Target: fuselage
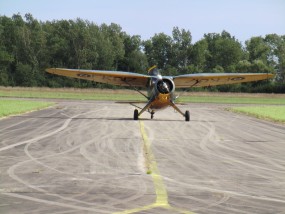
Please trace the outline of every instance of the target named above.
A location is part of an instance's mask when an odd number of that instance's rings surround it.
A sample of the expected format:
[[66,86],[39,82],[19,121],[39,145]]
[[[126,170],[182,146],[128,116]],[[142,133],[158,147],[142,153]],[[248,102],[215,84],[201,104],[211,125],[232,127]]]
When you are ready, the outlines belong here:
[[151,75],[152,76],[148,84],[148,92],[149,102],[151,102],[150,109],[155,110],[163,109],[169,106],[171,102],[174,102],[175,98],[174,94],[175,88],[174,82],[173,82],[172,78],[168,77],[165,77],[161,76],[160,72],[156,68],[150,71],[149,70],[149,75]]

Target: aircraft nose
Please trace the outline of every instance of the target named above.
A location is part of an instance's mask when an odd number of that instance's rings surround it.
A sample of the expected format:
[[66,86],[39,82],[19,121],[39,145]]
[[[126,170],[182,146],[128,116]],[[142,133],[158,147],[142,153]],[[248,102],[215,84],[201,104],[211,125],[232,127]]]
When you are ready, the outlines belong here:
[[168,92],[169,92],[169,88],[167,84],[164,82],[163,85],[164,89]]

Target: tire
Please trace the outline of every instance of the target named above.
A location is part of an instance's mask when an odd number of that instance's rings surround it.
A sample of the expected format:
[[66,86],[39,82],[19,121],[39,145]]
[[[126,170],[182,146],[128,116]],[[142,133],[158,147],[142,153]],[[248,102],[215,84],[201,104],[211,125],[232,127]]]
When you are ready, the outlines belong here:
[[138,116],[139,114],[137,109],[135,109],[134,112],[134,120],[138,120]]
[[190,112],[187,110],[185,113],[185,121],[190,121]]

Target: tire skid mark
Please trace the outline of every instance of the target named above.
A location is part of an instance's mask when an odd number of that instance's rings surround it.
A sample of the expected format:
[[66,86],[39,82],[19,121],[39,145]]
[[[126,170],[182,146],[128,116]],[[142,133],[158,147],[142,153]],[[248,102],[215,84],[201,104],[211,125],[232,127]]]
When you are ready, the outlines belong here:
[[[47,165],[46,165],[38,160],[42,159],[49,158],[57,156],[71,152],[79,148],[80,148],[81,150],[82,146],[89,144],[91,142],[87,142],[85,143],[80,145],[63,152],[38,158],[36,158],[32,157],[28,150],[28,147],[35,142],[31,142],[25,147],[25,151],[28,157],[34,161],[47,168],[56,172],[61,173],[72,175],[74,176],[74,175],[70,173],[66,173],[58,170]],[[139,186],[141,191],[137,193],[137,194],[125,199],[124,201],[127,202],[138,198],[143,197],[144,193],[146,189],[146,185],[140,185],[142,180],[140,178],[140,182],[138,182],[137,186]],[[110,205],[114,205],[121,204],[122,202],[122,200],[115,199],[110,197],[106,194],[105,195],[115,202],[112,203],[110,202],[109,201],[108,205],[98,205],[101,207],[109,207]],[[104,184],[107,182],[99,182],[99,180],[96,180],[96,184],[91,186],[87,191],[80,194],[80,195],[84,195],[94,187],[95,187],[99,184]],[[79,203],[83,203],[89,205],[94,205],[94,203],[90,203],[84,202],[77,200],[73,199],[72,201]],[[120,178],[114,178],[117,179],[124,179],[127,177],[125,176],[124,176]],[[105,128],[103,127],[101,127],[103,130],[108,130],[107,129],[107,124]],[[103,166],[105,166],[105,164],[99,163]],[[47,192],[42,189],[41,191],[43,192]],[[81,179],[85,179],[83,178],[78,178]],[[38,191],[41,189],[37,189]],[[65,199],[67,200],[66,196]],[[100,179],[103,180],[103,179],[104,178]],[[77,196],[79,196],[78,193]]]
[[280,172],[280,170],[276,170],[271,168],[268,168],[250,163],[249,163],[245,161],[239,160],[230,156],[225,156],[225,153],[223,153],[223,156],[218,155],[220,154],[215,153],[208,148],[207,145],[207,141],[211,140],[210,141],[212,142],[219,141],[218,135],[217,135],[215,131],[215,127],[213,124],[209,123],[210,127],[211,125],[208,135],[201,141],[200,146],[202,150],[213,156],[215,156],[221,159],[230,160],[228,161],[233,162],[241,164],[254,169],[258,168],[263,170],[275,172]]
[[[68,197],[62,196],[59,194],[54,193],[50,193],[47,191],[34,185],[30,184],[27,182],[19,178],[15,173],[15,169],[26,163],[33,161],[34,160],[27,160],[16,164],[9,168],[8,173],[9,176],[20,183],[21,183],[28,187],[46,195],[60,198],[61,199],[68,201],[79,203],[87,205],[94,206],[94,202],[92,203],[90,203],[75,199]],[[115,205],[120,203],[109,203],[105,205],[97,205],[96,203],[96,206],[103,207],[108,207],[111,205]],[[106,182],[101,182],[97,180],[96,181],[96,185],[100,184],[104,184]],[[67,173],[62,172],[51,168],[51,169],[56,171],[57,172],[67,174]],[[126,178],[128,176],[122,176],[122,178]],[[105,180],[103,177],[101,180]],[[121,179],[119,178],[114,178],[117,179]],[[80,178],[83,179],[85,178]]]
[[246,198],[259,200],[264,201],[268,201],[272,202],[283,203],[285,204],[285,200],[272,198],[269,198],[265,196],[258,196],[250,195],[238,192],[231,191],[227,190],[223,190],[209,187],[203,186],[197,186],[196,184],[194,185],[187,183],[183,183],[164,176],[164,179],[170,182],[189,187],[193,189],[201,190],[216,193],[227,194],[231,196],[245,197]]
[[[230,199],[230,195],[224,193],[222,198],[220,200],[210,203],[207,201],[190,196],[185,197],[196,201],[202,204],[206,205],[202,207],[193,208],[192,211],[196,211],[200,210],[207,209],[220,205],[224,203]],[[208,140],[213,138],[215,137],[215,133],[212,129],[212,132],[207,125],[206,127],[199,119],[199,125],[205,128],[207,134],[206,134],[201,138],[203,139],[199,139],[199,147],[196,149],[200,148],[201,149],[206,148],[206,144]],[[187,168],[185,168],[185,160],[187,160],[186,154],[183,158],[181,154],[183,154],[183,150],[179,150],[179,146],[177,149],[177,146],[175,150],[177,153],[181,153],[180,155],[176,156],[174,160],[171,162],[175,162],[179,167],[184,168],[187,170]],[[201,175],[201,171],[205,174],[209,174],[208,170],[203,170],[203,168],[199,168],[199,173],[196,175]],[[174,129],[173,131],[178,133],[180,132],[182,133],[177,136],[183,135],[183,129]],[[169,154],[165,154],[159,150],[156,152],[161,153],[161,156],[169,156]],[[192,163],[193,161],[187,163],[194,166],[196,165]],[[231,211],[235,210],[236,212],[236,209],[232,208],[231,207]],[[195,175],[195,170],[191,172]],[[207,152],[206,153],[207,155],[211,155]],[[156,130],[152,132],[156,133]],[[165,134],[166,133],[161,134],[164,136]],[[187,142],[186,138],[184,141]],[[179,140],[177,139],[172,139],[175,140]],[[209,156],[206,157],[209,158]],[[212,208],[211,211],[212,213]]]
[[88,211],[104,213],[109,213],[109,212],[98,209],[85,207],[63,203],[49,200],[41,199],[35,197],[25,196],[21,194],[15,193],[1,193],[2,195],[6,195],[12,197],[18,198],[35,202],[43,203],[46,204],[56,206],[73,209],[83,211]]
[[163,181],[163,177],[161,176],[153,153],[151,147],[151,143],[149,140],[144,127],[144,123],[141,121],[139,121],[140,129],[142,136],[145,155],[145,160],[147,169],[149,170],[151,175],[155,190],[156,195],[156,199],[154,203],[145,206],[119,212],[114,213],[117,214],[129,214],[143,211],[147,211],[151,210],[155,208],[162,208],[167,210],[171,210],[176,212],[188,214],[195,214],[192,212],[188,211],[184,209],[177,208],[170,205],[168,199],[168,194],[166,188],[166,187]]
[[[26,162],[21,162],[21,165],[29,162],[32,161],[37,163],[43,166],[48,169],[56,172],[62,174],[71,175],[77,178],[77,179],[86,180],[92,180],[75,174],[62,171],[58,170],[55,168],[49,166],[40,161],[39,160],[58,156],[64,154],[77,150],[80,146],[76,146],[76,147],[66,151],[52,155],[45,156],[40,158],[35,158],[29,153],[28,148],[31,144],[30,142],[25,148],[25,152],[27,155],[31,160],[27,160]],[[19,177],[17,181],[22,183],[30,188],[46,194],[47,195],[52,194],[47,191],[43,189],[27,183],[22,180],[19,180]],[[94,203],[90,203],[75,199],[69,198],[70,197],[65,197],[61,199],[63,199],[78,203],[80,203],[92,206],[94,205]],[[53,194],[53,196],[59,196],[59,194]],[[16,176],[14,172],[13,170],[13,176]],[[20,166],[20,165],[18,166],[19,168]]]
[[[183,156],[184,152],[180,153],[183,155],[173,155],[174,158],[170,161],[177,163],[177,166],[182,166],[184,165],[180,164],[178,163],[182,163],[186,164],[191,165],[193,166],[190,166],[191,172],[193,172],[193,177],[196,171],[192,169],[194,168],[195,170],[195,162],[203,160],[202,164],[205,164],[207,160],[211,162],[211,161],[215,161],[219,162],[217,164],[222,161],[224,156],[226,156],[226,157],[231,154],[224,152],[226,153],[220,152],[223,150],[215,149],[218,147],[213,146],[212,142],[216,142],[221,139],[219,135],[217,135],[217,129],[216,131],[215,121],[209,121],[209,119],[203,119],[203,117],[207,117],[209,118],[213,117],[212,115],[208,114],[204,114],[204,111],[203,114],[198,115],[201,117],[197,120],[199,125],[195,124],[195,125],[200,127],[199,133],[200,132],[205,132],[205,134],[201,139],[203,140],[199,142],[198,146],[199,146],[201,151],[198,150],[196,143],[191,143],[191,136],[189,139],[192,152],[190,153],[193,154],[200,153],[200,154],[199,158],[195,156],[190,157],[188,156],[189,161],[185,161],[187,157]],[[221,191],[225,188],[223,184],[219,185],[216,185],[220,183],[218,182],[213,182],[213,185],[211,193],[216,194],[215,190],[218,190],[218,193],[225,195],[225,200],[220,200],[218,204],[213,203],[212,205],[215,206],[219,206],[224,210],[228,210],[235,211],[235,213],[253,213],[247,211],[243,212],[243,210],[232,208],[234,207],[230,208],[226,203],[224,206],[222,204],[226,202],[227,202],[227,200],[234,196],[240,196],[238,197],[234,197],[233,200],[239,200],[243,198],[243,196],[247,196],[247,199],[251,199],[249,198],[252,197],[257,200],[251,200],[246,203],[256,202],[257,206],[252,207],[255,208],[253,207],[263,206],[257,202],[261,203],[259,199],[264,199],[264,201],[269,200],[269,203],[273,201],[277,203],[283,203],[282,199],[281,197],[277,198],[269,196],[270,197],[263,196],[259,196],[258,192],[257,194],[245,193],[245,194],[233,191]],[[208,173],[204,170],[203,169],[203,165],[200,166],[198,170],[197,171],[197,178],[198,176],[202,179],[204,177],[208,177],[212,178],[214,175],[218,180],[220,175],[216,175],[211,172],[205,165],[205,169],[208,169]],[[160,139],[158,136],[167,136],[169,131],[164,126],[162,130],[161,131],[160,129],[155,127],[151,127],[151,131],[157,135],[159,135],[151,138],[154,139]],[[185,136],[185,132],[187,132],[187,129],[184,129],[177,125],[173,124],[172,129],[170,133],[176,133],[176,135],[181,136]],[[181,141],[180,137],[179,139],[175,139],[171,136],[171,142],[167,144],[164,144],[168,141],[167,137],[165,137],[164,141],[166,141],[162,145],[162,147],[171,145],[174,146],[175,141]],[[191,182],[192,186],[191,185],[189,189],[196,186],[201,187],[207,187],[207,184],[212,181],[211,180],[204,184],[199,184],[199,182],[195,182],[198,184]],[[160,152],[162,157],[164,149],[159,148],[158,147],[157,152]],[[234,123],[235,119],[231,119],[232,117],[228,120],[225,120],[226,123],[230,121]],[[198,192],[207,192],[207,189],[201,189],[197,188],[197,190],[202,190]],[[269,209],[269,204],[265,204],[264,207],[265,209]],[[185,183],[187,187],[187,182],[183,183],[184,182],[180,182],[179,185],[183,186]],[[184,166],[185,167],[181,167],[181,171],[186,170],[188,168]],[[215,214],[215,208],[214,207],[208,212],[214,212]],[[169,152],[164,155],[169,157]],[[173,151],[177,152],[177,150],[176,145],[175,146],[175,150]],[[233,163],[236,164],[232,166],[237,166],[241,165]],[[186,141],[187,136],[184,141],[182,138],[182,142]],[[235,157],[238,159],[235,159],[240,161],[239,157]],[[163,124],[158,124],[157,127],[161,127],[159,126]],[[195,207],[191,210],[196,211]],[[226,124],[224,128],[228,128]],[[227,161],[228,164],[232,161]],[[167,152],[170,150],[165,149]],[[194,127],[196,126],[192,127],[190,128],[196,128]],[[179,127],[180,128],[175,128],[175,127]],[[227,133],[227,130],[224,132]],[[182,144],[179,144],[180,147],[181,145]],[[187,144],[188,146],[189,148],[189,144]],[[204,209],[200,209],[198,210],[202,210]],[[207,201],[203,202],[206,203]],[[165,180],[168,181],[170,180]],[[187,198],[189,197],[188,195]]]
[[[190,205],[193,212],[199,211],[202,213],[241,213],[245,214],[254,213],[270,213],[271,210],[282,211],[282,206],[285,202],[282,196],[282,192],[277,194],[278,190],[275,187],[271,189],[265,189],[272,187],[263,182],[262,178],[270,180],[270,175],[272,178],[272,182],[279,182],[281,192],[285,183],[282,183],[281,170],[276,174],[278,170],[274,171],[263,170],[259,168],[254,170],[252,168],[228,159],[224,159],[224,157],[244,162],[243,157],[249,155],[249,163],[253,166],[269,167],[270,162],[264,160],[264,164],[251,160],[250,157],[258,158],[262,158],[261,148],[268,148],[270,156],[263,156],[269,158],[279,151],[278,156],[281,160],[282,150],[270,150],[273,147],[258,144],[255,149],[249,145],[230,147],[231,142],[223,143],[218,133],[225,133],[226,138],[237,140],[237,142],[244,142],[247,138],[255,140],[253,130],[249,130],[249,133],[240,137],[231,130],[237,128],[236,121],[239,125],[241,118],[231,117],[225,117],[220,110],[216,115],[214,110],[209,113],[204,110],[199,119],[194,121],[186,126],[181,123],[175,121],[171,121],[171,125],[164,121],[152,121],[155,127],[148,129],[150,135],[155,134],[155,137],[148,139],[154,142],[161,141],[162,146],[155,144],[153,145],[156,156],[160,157],[162,161],[161,169],[166,170],[166,176],[170,165],[168,162],[174,162],[174,170],[169,172],[169,176],[162,178],[170,191],[169,206],[183,206],[184,204],[177,200],[181,197],[186,202],[185,206]],[[57,139],[62,141],[63,137],[67,135],[71,135],[71,137],[67,137],[65,141],[66,145],[60,144],[59,153],[55,154],[45,153],[49,155],[41,157],[35,157],[39,153],[34,153],[39,146],[32,147],[34,141],[27,143],[25,147],[26,154],[32,161],[58,173],[74,176],[77,179],[88,179],[93,176],[88,176],[84,177],[85,173],[80,175],[71,171],[60,168],[53,167],[53,163],[48,160],[51,158],[68,154],[62,158],[65,164],[75,155],[80,157],[80,146],[86,146],[85,149],[92,161],[98,165],[98,169],[112,170],[111,174],[102,174],[103,178],[99,175],[93,185],[91,184],[89,189],[80,192],[76,196],[87,194],[91,196],[80,197],[83,201],[78,200],[75,204],[58,198],[48,197],[41,196],[44,199],[33,197],[33,193],[41,195],[45,193],[31,191],[31,195],[23,195],[23,193],[11,192],[0,192],[3,195],[14,194],[14,196],[10,195],[10,197],[20,198],[36,202],[35,199],[44,201],[38,203],[50,205],[53,202],[59,203],[57,207],[63,207],[67,211],[59,211],[63,208],[55,208],[58,210],[57,214],[66,213],[81,213],[82,211],[96,213],[108,213],[115,210],[123,210],[124,207],[133,206],[139,202],[138,197],[142,197],[152,199],[156,194],[145,193],[150,184],[146,182],[145,176],[137,176],[133,182],[131,174],[123,174],[126,170],[134,166],[125,162],[133,156],[128,156],[128,152],[132,153],[135,150],[127,150],[133,145],[125,140],[125,147],[118,147],[118,143],[123,142],[120,135],[115,134],[113,131],[117,129],[116,122],[109,124],[111,126],[116,125],[112,129],[100,125],[105,123],[105,116],[100,115],[97,122],[98,126],[88,127],[89,123],[84,122],[77,124],[80,128],[76,129],[73,123],[75,129],[68,127]],[[151,208],[154,213],[164,208],[166,212],[176,212],[185,213],[181,209],[162,207],[156,207],[154,203],[144,206],[139,203],[141,207],[117,213],[125,213],[140,212],[147,213]],[[100,184],[107,185],[115,194],[103,193],[94,198],[104,198],[104,205],[93,203],[90,202],[93,188],[101,188]],[[92,130],[85,133],[89,136],[92,131],[94,133],[90,135],[100,139],[94,145],[89,141],[81,141],[90,137],[78,138],[78,135],[84,135],[87,128]],[[121,125],[120,130],[127,131],[129,122],[120,121]],[[131,180],[133,185],[137,186],[136,192],[131,188],[122,183]],[[212,161],[212,165],[218,165],[213,171],[206,166],[208,161]],[[257,182],[254,180],[248,180],[248,172],[250,176],[257,173]],[[256,188],[248,186],[248,182],[255,182],[251,184],[260,186],[261,192]],[[221,127],[213,118],[217,116],[220,118],[221,124],[225,127]],[[176,195],[172,189],[177,187],[181,188],[181,192]],[[193,141],[189,133],[197,132],[197,136]],[[244,172],[243,177],[247,181],[234,178]],[[126,188],[122,191],[113,191],[118,183],[118,188]],[[280,169],[283,167],[279,161],[274,169]],[[183,170],[191,170],[190,174],[185,173],[185,178],[183,175]],[[80,145],[74,145],[73,140],[84,143]],[[240,133],[246,131],[246,123],[244,123],[245,127],[242,127]],[[127,196],[121,199],[118,195],[123,195],[128,192]],[[107,134],[109,134],[109,138],[99,141]],[[281,134],[273,139],[283,139]],[[62,152],[62,148],[66,148],[75,147]],[[238,186],[233,186],[231,182],[241,181],[242,183],[232,183]],[[122,162],[121,168],[112,168],[112,166],[119,167],[120,162]],[[172,154],[170,161],[164,161]],[[78,203],[88,203],[89,207]],[[219,170],[226,169],[226,174]],[[108,107],[108,113],[107,118],[111,114]],[[133,137],[129,139],[134,139],[133,133],[128,133]],[[92,150],[96,151],[96,155],[92,154]],[[244,154],[240,149],[245,148]],[[49,151],[57,152],[53,148]],[[39,188],[46,188],[43,186],[36,186]],[[99,134],[95,131],[100,128]],[[164,135],[163,139],[157,136]],[[24,167],[25,163],[17,168]],[[189,129],[189,125],[195,131]],[[143,162],[143,156],[139,161]],[[144,168],[140,166],[140,172]],[[32,134],[37,135],[34,130]],[[254,152],[251,154],[247,153],[250,151]],[[265,136],[266,140],[270,136]],[[117,143],[115,139],[120,139]],[[170,148],[175,146],[175,150]],[[76,169],[80,165],[75,165]],[[16,177],[21,175],[16,173]],[[108,176],[113,177],[108,180]],[[114,182],[117,178],[119,182]],[[77,150],[77,153],[71,153]],[[266,185],[266,188],[260,185]],[[70,205],[75,207],[66,207]],[[104,131],[106,129],[111,132]],[[95,157],[98,153],[99,157]],[[119,158],[123,156],[123,160]],[[156,160],[160,163],[160,159]],[[175,203],[171,203],[172,199]],[[75,111],[70,111],[70,114]],[[268,159],[275,162],[275,160]],[[117,162],[113,160],[120,160]]]
[[[17,116],[10,116],[10,118],[15,118],[19,117],[24,118],[26,119],[16,123],[14,123],[11,125],[1,129],[1,131],[4,131],[8,129],[12,128],[16,126],[20,126],[19,125],[30,121],[31,120],[36,119],[33,117],[19,115],[15,115]],[[55,115],[59,113],[57,112],[51,112],[51,113],[46,115],[45,117],[49,118],[50,117],[53,115]],[[24,115],[27,114],[32,113],[30,112],[26,112],[28,113],[24,113]],[[43,109],[41,110],[45,110],[47,109]],[[15,130],[14,128],[13,131]]]
[[53,214],[63,214],[72,213],[79,212],[76,210],[67,210],[67,211],[53,212]]
[[[202,141],[202,147],[204,151],[208,151],[209,153],[210,154],[217,157],[217,158],[229,160],[231,162],[232,162],[244,165],[254,169],[259,169],[263,171],[263,172],[270,171],[276,172],[280,173],[280,170],[276,170],[274,169],[268,168],[254,164],[248,163],[245,161],[240,160],[236,158],[233,158],[225,153],[219,154],[214,151],[209,150],[209,148],[207,146],[207,141],[206,139],[203,143]],[[272,198],[264,196],[262,197],[251,195],[240,193],[229,191],[224,191],[221,193],[228,193],[232,195],[250,198],[260,200],[275,202],[280,203],[285,203],[285,200]],[[209,140],[210,142],[214,142],[215,146],[217,141],[220,141],[216,133],[215,132],[215,127],[213,124],[209,123],[210,127],[211,126],[208,137],[209,136],[210,137]],[[259,173],[258,176],[260,179],[261,177],[268,178],[268,177],[269,176],[265,177]],[[262,160],[264,159],[262,158],[261,158]]]
[[[78,114],[66,120],[64,124],[56,130],[44,135],[25,141],[2,148],[0,151],[6,150],[14,147],[17,146],[26,144],[25,149],[26,154],[30,155],[26,155],[31,159],[24,161],[20,162],[10,167],[7,171],[8,175],[12,178],[20,183],[21,183],[28,187],[43,193],[49,196],[58,197],[64,200],[87,204],[91,205],[95,205],[94,204],[93,202],[92,204],[71,198],[62,196],[58,194],[50,193],[40,188],[30,184],[21,179],[17,176],[15,174],[15,169],[28,162],[34,161],[39,162],[38,159],[34,158],[29,154],[28,149],[28,148],[31,144],[43,139],[47,137],[49,137],[67,128],[72,119],[77,117],[81,115],[88,114],[95,111],[91,111],[79,114]],[[35,198],[28,196],[24,196],[19,194],[13,193],[1,193],[8,195],[24,199],[41,202],[50,204],[54,204],[60,206],[72,208],[81,210],[92,211],[98,211],[102,212],[102,210],[100,209],[91,208],[78,206],[74,205],[68,205],[64,203],[52,202],[52,201]],[[53,155],[47,155],[50,157],[59,155],[57,154]],[[51,169],[61,173],[63,173],[60,171],[55,169]],[[43,166],[47,167],[46,165],[42,164]],[[40,158],[44,158],[46,157],[42,157]],[[74,150],[74,147],[73,149],[70,150]]]
[[[275,162],[271,159],[270,159],[263,155],[255,154],[240,150],[241,149],[234,149],[228,146],[222,144],[222,141],[218,140],[219,141],[213,141],[214,144],[219,147],[228,150],[239,153],[240,154],[244,154],[250,157],[255,158],[261,159],[266,162],[272,166],[276,166],[275,167],[280,169],[281,170],[285,170],[285,166],[282,165]],[[280,160],[276,159],[274,160],[278,161]],[[269,141],[268,143],[270,143]]]
[[72,120],[72,118],[70,118],[66,120],[63,125],[56,130],[53,131],[48,133],[48,134],[43,135],[36,137],[32,139],[27,140],[22,142],[17,143],[7,146],[0,148],[0,152],[3,151],[13,148],[17,146],[23,145],[31,142],[35,142],[51,136],[65,129],[69,124]]
[[[108,202],[108,205],[105,206],[116,205],[123,203],[123,202],[126,203],[133,200],[143,197],[146,187],[145,185],[141,185],[144,183],[142,179],[138,180],[140,181],[136,181],[137,185],[136,184],[137,188],[138,186],[136,194],[124,199],[124,200],[121,199],[119,200],[115,198],[108,196],[110,195],[105,194],[108,198],[114,201],[115,202]],[[106,169],[112,170],[108,163],[101,163],[97,161],[95,161],[89,153],[87,148],[84,148],[80,147],[80,154],[85,158],[92,163],[95,163],[98,167],[98,165],[102,166]],[[132,176],[128,175],[125,175],[123,174],[111,179],[117,180],[124,179],[125,179]],[[91,185],[89,189],[91,190],[99,184],[106,184],[106,180],[104,177],[105,182],[100,183],[100,182],[93,185]],[[115,189],[118,186],[114,186]],[[110,186],[111,184],[107,185]],[[92,171],[91,174],[93,173]]]
[[[203,203],[206,205],[202,207],[197,207],[192,210],[195,211],[199,211],[211,209],[211,212],[214,212],[212,211],[213,209],[211,208],[216,207],[226,202],[230,199],[230,196],[226,194],[223,194],[223,196],[220,200],[210,203],[209,203],[206,201],[200,199],[194,198],[201,203]],[[232,211],[238,211],[235,209],[228,209]],[[237,210],[241,213],[243,213],[239,211],[241,210]]]
[[[100,129],[106,131],[97,136],[98,142],[91,141],[85,144],[80,147],[80,154],[86,159],[90,162],[95,164],[97,166],[102,166],[106,171],[106,169],[110,170],[114,172],[114,168],[110,166],[110,160],[117,159],[114,154],[116,154],[119,158],[119,154],[115,150],[111,143],[115,143],[110,139],[117,138],[117,132],[110,132],[107,123],[103,122],[104,124],[100,123]],[[146,190],[146,186],[143,181],[143,179],[139,177],[139,181],[136,181],[137,185],[136,193],[124,199],[117,199],[106,194],[104,195],[114,202],[108,202],[108,205],[116,205],[124,203],[128,203],[136,199],[141,198],[144,196]],[[96,154],[93,154],[88,147],[92,146],[90,145],[95,145],[96,150]],[[115,180],[121,179],[125,179],[131,175],[124,175],[119,177],[115,178]],[[120,170],[115,168],[115,172],[120,174]],[[124,128],[129,128],[124,123],[123,124]],[[99,184],[96,184],[92,187],[96,187]]]
[[[176,122],[170,126],[164,125],[165,122],[160,122],[150,129],[150,137],[149,139],[163,142],[163,144],[159,145],[157,149],[154,148],[156,153],[159,154],[159,157],[166,157],[166,160],[171,155],[175,158],[171,158],[171,163],[175,163],[177,165],[170,165],[174,168],[184,169],[180,171],[182,172],[183,170],[187,171],[188,169],[185,164],[191,164],[195,168],[195,160],[194,162],[190,160],[187,152],[185,152],[185,148],[189,148],[189,142],[186,141],[189,139],[192,147],[192,144],[193,139],[186,137],[184,140],[184,133],[187,132],[187,126],[181,126],[186,128],[184,129],[180,127],[179,122],[175,124]],[[224,194],[223,200],[219,199],[220,200],[214,202],[209,206],[218,206],[216,205],[226,202],[230,198],[229,195]],[[201,176],[201,172],[211,175],[208,170],[203,170],[203,168],[199,167],[199,171],[197,171],[197,176]],[[208,205],[209,202],[200,200],[200,199],[189,196],[187,198],[198,201],[204,204]],[[171,145],[171,147],[175,146],[175,150],[168,150],[163,148]],[[205,135],[201,135],[202,139],[205,138],[209,138],[206,131],[203,128],[203,132],[205,132]],[[175,141],[185,142],[180,148],[181,144],[175,144]],[[191,175],[195,176],[197,170],[191,170]],[[201,131],[194,126],[190,128],[195,130],[193,132]],[[199,126],[205,123],[198,120]],[[193,206],[192,211],[197,211]],[[201,141],[201,139],[194,139],[196,141]],[[199,144],[195,150],[199,150]],[[171,151],[171,154],[166,153],[164,151],[168,152]],[[173,155],[173,151],[174,153],[179,155]],[[163,127],[162,130],[158,127]],[[209,155],[207,151],[205,154]],[[174,136],[173,133],[177,133]],[[179,140],[177,137],[175,136],[179,136]],[[182,141],[181,141],[180,137],[182,137]],[[186,159],[188,161],[185,163]],[[197,151],[200,152],[202,151]]]
[[[24,125],[27,123],[33,120],[35,120],[35,118],[31,117],[21,117],[25,119],[13,124],[7,127],[5,127],[2,129],[1,129],[0,140],[2,137],[3,141],[0,143],[2,144],[1,146],[10,146],[6,144],[5,141],[9,141],[9,139],[12,135],[14,137],[16,132],[18,131],[18,132],[22,130],[28,128]],[[28,139],[29,137],[28,133],[24,134],[22,132],[21,137],[23,137],[27,136]],[[53,115],[57,114],[57,112],[55,113],[51,113],[46,116],[49,117]],[[22,123],[22,126],[20,127],[17,126],[21,125]],[[14,116],[14,118],[16,117],[20,117],[18,116]],[[46,122],[45,124],[42,125],[46,125]],[[12,130],[7,130],[10,129]],[[8,137],[9,135],[10,137]],[[12,128],[14,129],[11,129]],[[1,150],[1,147],[0,148]]]

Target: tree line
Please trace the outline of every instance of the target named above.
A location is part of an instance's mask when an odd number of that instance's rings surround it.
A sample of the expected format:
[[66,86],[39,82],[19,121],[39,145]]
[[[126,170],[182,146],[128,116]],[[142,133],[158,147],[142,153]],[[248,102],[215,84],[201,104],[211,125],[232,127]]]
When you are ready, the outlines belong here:
[[202,39],[193,44],[191,31],[174,27],[171,36],[163,33],[158,33],[144,42],[139,35],[129,35],[117,24],[104,24],[98,25],[83,19],[69,20],[39,21],[30,14],[23,16],[15,13],[12,17],[0,16],[0,86],[13,86],[40,87],[44,86],[53,87],[113,87],[102,84],[50,75],[45,72],[46,68],[55,67],[70,68],[116,70],[146,73],[149,66],[156,65],[163,70],[163,75],[179,75],[189,73],[234,72],[245,73],[252,72],[261,73],[276,73],[275,80],[252,83],[214,87],[206,90],[225,91],[266,92],[285,93],[285,35],[268,34],[264,37],[259,36],[250,38],[243,44],[228,32],[204,34]]

